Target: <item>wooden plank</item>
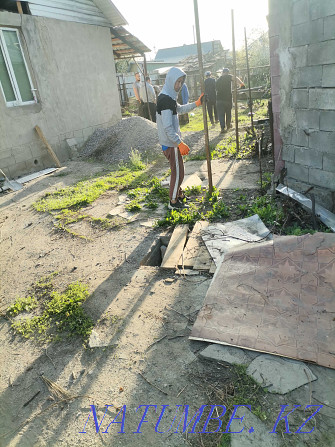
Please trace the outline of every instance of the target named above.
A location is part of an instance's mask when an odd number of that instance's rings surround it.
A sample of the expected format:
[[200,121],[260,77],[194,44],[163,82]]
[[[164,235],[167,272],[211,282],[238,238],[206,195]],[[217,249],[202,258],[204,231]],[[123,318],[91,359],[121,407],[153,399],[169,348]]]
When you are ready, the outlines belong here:
[[204,270],[209,271],[211,267],[212,259],[212,258],[206,246],[204,244],[200,249],[196,260],[193,268],[197,270]]
[[57,167],[61,167],[61,166],[60,162],[55,153],[49,144],[44,135],[42,131],[38,125],[36,125],[35,128],[41,140],[42,140],[46,147],[49,153],[55,162],[57,166]]
[[187,237],[189,226],[187,225],[177,225],[172,235],[161,265],[162,268],[174,268],[174,269],[178,266],[178,262],[182,254]]
[[207,228],[210,222],[204,221],[197,221],[189,237],[185,248],[183,252],[183,258],[179,260],[179,265],[182,266],[182,265],[186,268],[194,268],[194,265],[199,255],[201,247],[205,245],[202,239],[201,235],[203,230]]
[[19,14],[23,14],[22,5],[21,6],[21,1],[16,1],[18,12]]

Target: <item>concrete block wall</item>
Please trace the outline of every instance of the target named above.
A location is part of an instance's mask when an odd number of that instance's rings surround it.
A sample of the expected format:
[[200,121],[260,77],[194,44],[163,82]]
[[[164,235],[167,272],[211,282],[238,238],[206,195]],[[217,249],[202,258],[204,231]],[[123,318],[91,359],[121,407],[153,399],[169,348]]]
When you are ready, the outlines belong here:
[[275,62],[272,71],[273,80],[280,76],[279,88],[272,92],[273,98],[280,97],[279,130],[282,141],[281,155],[287,169],[287,181],[297,182],[302,185],[315,187],[324,206],[332,208],[331,192],[335,190],[335,0],[284,0],[280,3],[276,0],[269,0],[269,16],[270,38],[276,33],[278,40],[277,46],[271,54],[271,62]]
[[112,125],[121,119],[121,110],[119,100],[112,47],[109,28],[40,17],[36,17],[0,11],[0,26],[7,26],[18,29],[24,38],[21,39],[24,51],[38,96],[38,104],[15,107],[6,107],[4,98],[0,90],[0,166],[9,178],[16,178],[45,168],[54,166],[54,162],[34,129],[35,125],[39,126],[61,162],[65,162],[71,155],[66,139],[75,137],[80,147],[95,129]]

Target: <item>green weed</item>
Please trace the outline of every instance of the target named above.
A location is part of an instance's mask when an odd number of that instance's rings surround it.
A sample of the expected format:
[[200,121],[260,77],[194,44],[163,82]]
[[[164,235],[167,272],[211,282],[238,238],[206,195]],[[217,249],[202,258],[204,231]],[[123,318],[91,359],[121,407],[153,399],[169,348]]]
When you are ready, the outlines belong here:
[[146,167],[146,166],[142,161],[140,152],[136,149],[132,149],[129,158],[129,166],[132,171],[144,170]]
[[30,310],[38,310],[39,314],[32,317],[12,322],[11,326],[15,334],[19,334],[25,338],[35,338],[41,341],[49,341],[61,339],[63,335],[70,336],[80,336],[87,338],[90,334],[93,327],[93,321],[85,312],[81,305],[86,301],[89,294],[87,286],[83,283],[77,282],[69,284],[63,294],[50,287],[50,277],[46,283],[44,278],[32,287],[36,292],[36,296],[31,296],[17,299],[15,303],[7,309],[8,316],[14,316],[22,312]]
[[22,298],[18,298],[13,305],[10,306],[7,310],[7,314],[10,316],[15,316],[20,313],[23,312],[28,312],[36,308],[38,305],[37,299],[33,296],[29,296]]

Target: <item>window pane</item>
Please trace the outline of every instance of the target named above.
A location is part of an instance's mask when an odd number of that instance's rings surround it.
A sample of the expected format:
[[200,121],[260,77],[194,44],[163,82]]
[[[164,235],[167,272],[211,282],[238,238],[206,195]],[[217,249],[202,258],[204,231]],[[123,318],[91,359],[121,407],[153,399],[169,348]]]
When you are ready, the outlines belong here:
[[1,47],[0,50],[0,80],[4,93],[6,101],[7,102],[15,101],[16,100],[14,92],[11,83],[2,52]]
[[34,100],[29,79],[27,73],[24,62],[23,57],[18,39],[17,33],[14,31],[7,31],[3,30],[3,33],[9,55],[13,68],[21,96],[23,102],[30,101]]

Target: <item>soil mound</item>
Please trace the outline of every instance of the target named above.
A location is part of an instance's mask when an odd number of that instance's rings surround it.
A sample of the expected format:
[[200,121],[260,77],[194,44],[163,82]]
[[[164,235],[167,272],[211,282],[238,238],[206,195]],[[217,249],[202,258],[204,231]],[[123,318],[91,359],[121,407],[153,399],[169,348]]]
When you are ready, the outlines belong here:
[[125,118],[116,124],[105,129],[96,129],[94,133],[90,136],[80,154],[83,157],[88,157],[97,159],[109,163],[119,162],[128,160],[132,149],[137,149],[142,155],[142,159],[149,158],[160,153],[160,148],[158,140],[157,127],[155,123],[138,116]]

